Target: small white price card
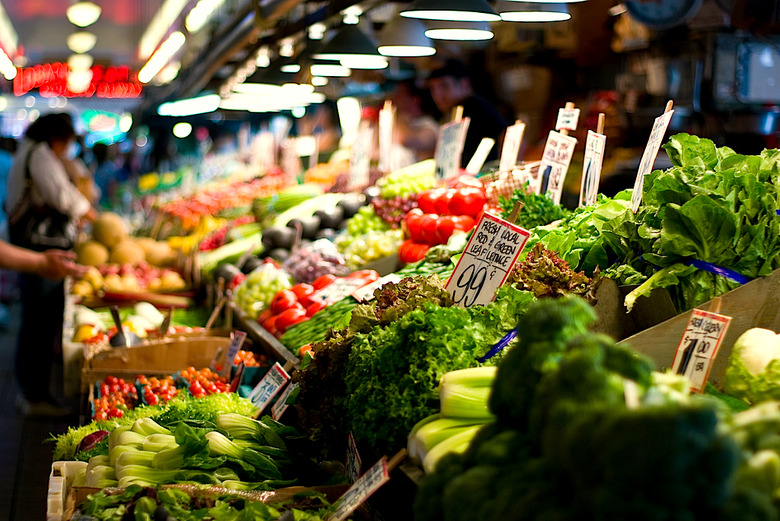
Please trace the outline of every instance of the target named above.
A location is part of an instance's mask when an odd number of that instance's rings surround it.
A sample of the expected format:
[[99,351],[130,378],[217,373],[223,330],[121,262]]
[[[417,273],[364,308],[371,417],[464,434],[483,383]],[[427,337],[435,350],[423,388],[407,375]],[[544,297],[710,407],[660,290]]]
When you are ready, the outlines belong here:
[[717,355],[730,323],[731,317],[705,311],[694,308],[676,352],[672,366],[672,372],[686,376],[691,384],[691,390],[695,392],[703,392],[708,378],[712,363]]
[[580,116],[580,109],[574,108],[559,108],[558,116],[556,121],[555,130],[565,130],[574,131],[577,129],[579,114]]
[[351,484],[357,481],[360,475],[362,463],[352,431],[350,431],[347,438],[346,464],[345,465],[347,476]]
[[387,460],[384,456],[380,461],[373,466],[354,483],[336,502],[336,510],[325,518],[328,521],[345,521],[354,510],[377,490],[389,480],[389,472],[387,466]]
[[632,209],[635,214],[638,210],[642,199],[642,194],[644,181],[644,177],[651,172],[662,143],[663,138],[665,134],[674,112],[672,109],[655,119],[647,144],[642,156],[634,186],[632,196]]
[[393,164],[393,138],[394,132],[395,110],[391,103],[386,103],[384,107],[380,110],[378,124],[378,130],[379,162],[378,167],[381,172],[391,172],[397,170]]
[[507,128],[504,139],[499,161],[499,170],[503,172],[513,170],[517,164],[518,160],[518,156],[525,129],[525,124],[521,122],[515,124]]
[[309,298],[312,302],[320,302],[326,305],[330,305],[341,300],[346,297],[353,294],[357,290],[365,285],[365,280],[358,278],[338,278],[330,284],[316,293],[312,294]]
[[564,135],[554,131],[550,131],[544,150],[539,169],[541,181],[540,187],[546,183],[545,195],[552,199],[556,204],[560,203],[561,196],[565,179],[573,154],[577,141],[574,137]]
[[448,123],[442,126],[439,133],[435,154],[436,170],[436,178],[440,180],[447,179],[457,176],[459,172],[465,140],[470,120],[469,118],[463,118],[461,121]]
[[529,231],[490,214],[484,213],[446,285],[448,291],[457,305],[467,307],[477,304],[485,305],[492,301],[498,288],[503,284],[530,236]]
[[389,283],[396,283],[400,281],[401,277],[393,273],[392,273],[358,289],[358,290],[352,293],[353,297],[360,302],[368,302],[374,299],[373,294],[376,289],[380,288]]
[[231,341],[228,348],[226,362],[223,366],[221,374],[224,376],[229,376],[232,367],[236,356],[239,350],[243,344],[247,336],[246,332],[238,330],[231,333]]
[[364,188],[369,184],[370,176],[370,164],[371,160],[374,136],[374,129],[366,122],[362,122],[351,148],[350,159],[350,188],[356,190]]
[[279,396],[279,397],[274,404],[271,409],[271,418],[278,421],[287,409],[289,405],[286,403],[290,395],[298,388],[298,384],[294,383],[291,383],[285,387],[285,388]]
[[276,396],[284,385],[290,378],[288,374],[277,361],[268,371],[247,397],[258,409],[257,416],[259,416],[272,399]]
[[581,185],[579,206],[589,206],[596,204],[606,142],[606,135],[588,131],[588,136],[586,142]]

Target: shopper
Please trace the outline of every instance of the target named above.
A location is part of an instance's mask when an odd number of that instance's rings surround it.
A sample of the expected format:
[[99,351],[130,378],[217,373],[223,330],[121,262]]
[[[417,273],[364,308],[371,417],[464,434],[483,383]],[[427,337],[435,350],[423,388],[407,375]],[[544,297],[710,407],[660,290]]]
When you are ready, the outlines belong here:
[[493,138],[496,142],[486,160],[497,159],[500,143],[508,123],[495,107],[484,98],[475,93],[466,66],[458,60],[448,59],[443,66],[432,71],[427,79],[433,100],[447,122],[452,116],[453,110],[458,106],[463,106],[463,116],[470,118],[470,122],[465,142],[461,164],[466,165],[477,149],[483,138]]
[[433,158],[438,136],[439,126],[435,119],[425,111],[424,103],[427,94],[423,89],[419,88],[415,80],[408,80],[399,83],[390,99],[396,109],[395,140],[414,157],[412,162],[417,162]]
[[[75,135],[69,116],[61,114],[48,114],[39,118],[28,128],[24,141],[15,156],[8,179],[6,209],[8,214],[11,243],[39,251],[53,249],[48,245],[56,244],[58,249],[69,249],[75,237],[77,224],[84,220],[94,220],[97,214],[88,201],[70,181],[61,160],[65,155]],[[21,393],[17,404],[22,412],[32,415],[66,415],[68,410],[59,406],[50,389],[54,356],[61,351],[61,341],[64,299],[64,285],[62,281],[52,281],[41,274],[57,275],[46,268],[41,272],[23,274],[20,278],[22,318],[17,347],[16,374]],[[54,266],[70,257],[45,252],[46,266]],[[61,233],[38,233],[45,230],[37,222],[48,222],[47,232],[57,228]]]

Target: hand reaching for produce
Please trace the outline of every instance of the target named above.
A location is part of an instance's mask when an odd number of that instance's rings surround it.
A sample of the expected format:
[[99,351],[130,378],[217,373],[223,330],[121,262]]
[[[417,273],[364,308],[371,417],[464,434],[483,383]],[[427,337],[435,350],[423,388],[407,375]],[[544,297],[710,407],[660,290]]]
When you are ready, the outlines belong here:
[[76,254],[72,252],[60,250],[47,250],[42,255],[40,263],[40,268],[36,271],[48,279],[58,280],[68,276],[79,278],[85,275],[89,267],[75,263]]

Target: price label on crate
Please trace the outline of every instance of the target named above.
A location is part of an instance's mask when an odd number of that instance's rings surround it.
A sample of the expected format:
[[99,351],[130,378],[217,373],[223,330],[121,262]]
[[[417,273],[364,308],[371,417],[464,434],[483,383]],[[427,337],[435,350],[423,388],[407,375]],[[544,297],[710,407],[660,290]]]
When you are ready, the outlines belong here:
[[455,303],[463,307],[469,307],[476,304],[484,305],[492,301],[498,288],[503,284],[530,236],[529,231],[490,214],[484,213],[446,285]]
[[248,399],[258,408],[257,417],[265,408],[287,382],[291,378],[288,374],[277,361],[268,371],[265,375],[250,393]]
[[346,464],[345,465],[347,476],[351,484],[357,481],[361,472],[362,463],[352,431],[350,431],[347,438]]
[[338,278],[330,284],[312,295],[308,298],[313,302],[320,302],[326,305],[330,305],[343,299],[365,285],[365,280],[358,278]]
[[393,273],[379,279],[358,289],[358,290],[352,293],[353,297],[360,302],[368,302],[374,299],[373,294],[376,289],[380,288],[389,283],[397,283],[403,278]]
[[470,120],[469,118],[464,118],[460,121],[447,123],[440,128],[438,139],[435,152],[436,174],[436,178],[440,180],[454,177],[458,175],[460,168],[462,155],[466,136]]
[[499,162],[499,170],[503,172],[510,171],[517,165],[519,152],[525,129],[525,124],[520,121],[515,124],[507,128],[502,147]]
[[370,164],[371,160],[374,136],[374,130],[367,122],[363,122],[356,136],[351,148],[350,159],[350,188],[354,190],[361,189],[368,186],[370,178]]
[[229,345],[225,364],[224,364],[221,372],[222,376],[229,376],[232,367],[236,356],[247,336],[246,332],[238,330],[231,333],[231,341]]
[[366,500],[377,490],[389,480],[389,473],[387,465],[387,458],[385,456],[373,466],[354,483],[336,502],[336,510],[325,518],[328,521],[345,521],[357,507]]
[[539,169],[539,174],[541,178],[541,182],[539,186],[540,190],[544,192],[546,196],[552,199],[556,204],[560,203],[561,196],[565,179],[573,154],[577,141],[574,137],[564,135],[554,131],[550,131],[544,150]]
[[563,130],[574,131],[577,129],[579,114],[580,116],[580,109],[574,108],[563,108],[559,109],[555,127],[555,130]]
[[273,419],[278,421],[287,409],[289,405],[287,402],[290,396],[298,387],[298,383],[291,383],[285,387],[285,388],[279,396],[279,397],[272,407],[271,410],[271,416]]
[[655,119],[647,144],[642,156],[639,167],[633,190],[631,203],[633,212],[637,212],[641,203],[644,180],[644,177],[651,172],[662,143],[662,141],[674,112],[672,109]]
[[672,366],[672,372],[686,376],[691,384],[691,390],[695,392],[703,392],[711,369],[712,363],[717,355],[730,323],[731,317],[705,311],[694,308],[676,352]]
[[606,142],[606,135],[597,133],[589,130],[586,142],[581,185],[579,206],[589,206],[596,204]]

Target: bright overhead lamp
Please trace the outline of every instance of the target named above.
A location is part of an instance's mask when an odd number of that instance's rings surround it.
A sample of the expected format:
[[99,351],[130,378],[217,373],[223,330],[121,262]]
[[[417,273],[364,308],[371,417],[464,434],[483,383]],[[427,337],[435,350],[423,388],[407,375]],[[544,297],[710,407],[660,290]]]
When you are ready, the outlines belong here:
[[379,44],[378,51],[382,56],[403,57],[431,56],[437,51],[430,39],[425,35],[426,27],[420,20],[413,18],[398,17],[386,25],[379,34]]
[[87,70],[83,71],[72,71],[67,74],[67,87],[73,94],[80,94],[86,92],[92,83],[93,74],[92,70]]
[[82,0],[70,5],[66,10],[66,16],[71,23],[79,27],[86,27],[96,22],[99,18],[102,11],[101,7],[92,2],[86,0]]
[[177,77],[181,67],[181,63],[178,61],[173,61],[167,65],[158,73],[157,78],[158,82],[163,85],[168,84],[174,80]]
[[317,59],[332,60],[339,60],[365,56],[382,57],[378,52],[376,43],[370,38],[354,24],[347,24],[342,26],[333,38],[323,45],[323,46],[313,57]]
[[190,0],[164,0],[161,6],[153,16],[146,29],[139,40],[138,51],[138,55],[139,59],[143,60],[150,57],[181,14]]
[[172,131],[173,135],[178,138],[181,139],[188,137],[191,133],[192,129],[192,125],[187,122],[178,122],[173,126]]
[[329,81],[328,78],[319,76],[313,76],[311,79],[311,84],[316,87],[320,86],[324,86],[328,84]]
[[188,31],[193,34],[201,30],[209,20],[213,14],[224,2],[224,0],[199,0],[186,16],[185,21],[185,26]]
[[366,56],[345,57],[340,60],[341,65],[350,69],[356,69],[379,70],[384,69],[388,67],[388,62],[386,58],[379,56]]
[[339,64],[331,63],[315,63],[310,66],[310,72],[312,76],[327,77],[347,77],[351,76],[351,69],[350,69]]
[[301,65],[295,61],[294,61],[289,58],[283,58],[279,63],[279,69],[282,73],[289,74],[295,74],[301,71]]
[[430,28],[424,34],[431,39],[458,41],[479,41],[492,39],[494,35],[488,22],[477,22],[429,21]]
[[13,63],[6,53],[0,48],[0,72],[6,80],[10,81],[16,78],[17,70]]
[[80,71],[89,70],[93,63],[93,57],[88,54],[74,54],[69,57],[67,62],[68,66],[71,71]]
[[547,3],[525,2],[508,1],[502,3],[500,11],[501,20],[509,22],[556,22],[569,20],[571,16],[566,5],[562,3]]
[[254,73],[247,77],[241,82],[279,86],[284,84],[293,82],[294,73],[284,72],[279,65],[270,67],[257,69]]
[[416,0],[410,5],[401,11],[400,15],[404,17],[431,20],[458,21],[479,21],[483,22],[500,21],[501,18],[486,0]]
[[183,33],[176,31],[170,35],[152,55],[146,63],[141,69],[138,74],[138,80],[142,83],[148,83],[158,74],[176,52],[182,47],[186,40],[186,38]]
[[184,99],[163,103],[158,107],[157,112],[159,116],[169,116],[180,117],[213,112],[219,107],[220,97],[217,93],[208,95]]
[[79,31],[69,35],[66,42],[69,49],[75,53],[86,53],[93,49],[96,43],[97,39],[96,35],[87,31]]

